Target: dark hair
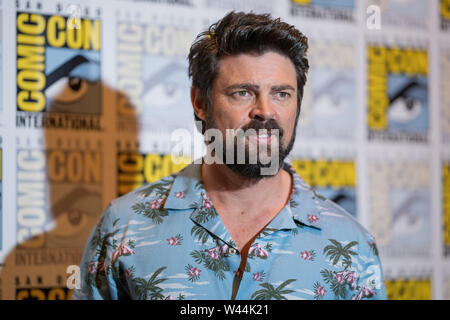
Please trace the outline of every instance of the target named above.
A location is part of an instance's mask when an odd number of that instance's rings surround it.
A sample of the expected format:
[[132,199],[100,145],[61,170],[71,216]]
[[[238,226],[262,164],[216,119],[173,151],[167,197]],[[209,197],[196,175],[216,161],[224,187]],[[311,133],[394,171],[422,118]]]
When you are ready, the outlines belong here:
[[[208,30],[199,34],[189,50],[189,77],[192,77],[192,87],[198,88],[206,110],[210,107],[210,95],[213,83],[218,72],[218,64],[221,57],[227,55],[234,55],[242,53],[255,53],[261,55],[268,51],[274,51],[288,57],[294,65],[297,77],[297,111],[296,122],[297,124],[303,93],[303,88],[306,82],[306,74],[309,68],[308,60],[306,56],[308,45],[307,38],[293,26],[283,22],[278,18],[273,20],[269,14],[237,13],[232,11],[220,20],[210,26]],[[194,113],[196,121],[202,121],[197,117]],[[205,124],[203,123],[203,134],[205,129]]]

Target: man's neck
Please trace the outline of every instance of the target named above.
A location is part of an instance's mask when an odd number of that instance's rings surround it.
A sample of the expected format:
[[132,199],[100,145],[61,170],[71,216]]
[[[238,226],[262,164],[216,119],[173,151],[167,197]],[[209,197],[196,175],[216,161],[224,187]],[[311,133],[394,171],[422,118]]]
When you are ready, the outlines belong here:
[[260,206],[262,202],[273,203],[273,198],[278,198],[276,190],[285,189],[288,185],[290,176],[285,170],[281,169],[275,175],[266,177],[259,179],[254,179],[243,176],[234,171],[224,164],[210,164],[212,165],[202,164],[202,178],[205,189],[210,196],[214,194],[214,198],[221,203],[235,203],[241,208],[247,208],[251,209],[254,205]]
[[281,168],[276,175],[257,180],[244,177],[233,171],[225,165],[211,164],[213,165],[202,164],[202,177],[204,188],[238,248],[241,249],[250,239],[261,231],[284,207],[289,200],[292,188],[292,179],[290,174]]

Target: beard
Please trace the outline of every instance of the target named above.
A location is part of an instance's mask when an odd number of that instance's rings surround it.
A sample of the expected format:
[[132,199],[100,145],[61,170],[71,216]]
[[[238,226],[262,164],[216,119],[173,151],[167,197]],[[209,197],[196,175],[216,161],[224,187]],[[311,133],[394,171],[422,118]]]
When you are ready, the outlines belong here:
[[[259,143],[255,146],[256,150],[250,150],[250,141],[246,138],[253,135],[237,136],[233,136],[231,145],[227,141],[223,141],[223,158],[228,154],[233,154],[232,161],[227,157],[221,160],[233,171],[243,177],[254,180],[259,180],[263,178],[272,176],[278,173],[282,166],[283,161],[291,151],[295,142],[296,128],[294,127],[292,137],[285,148],[282,143],[285,132],[278,124],[275,120],[271,119],[264,122],[257,120],[253,120],[248,124],[241,128],[244,133],[248,133],[252,129],[257,135],[260,130],[266,130],[267,134],[278,132],[278,148],[273,150],[272,145],[263,146]],[[208,111],[205,123],[206,129],[217,128],[217,127],[210,111]],[[271,154],[263,162],[258,151],[265,147],[277,154]],[[244,139],[243,143],[244,147],[244,161],[238,158],[238,153],[242,151],[239,147],[238,139]],[[256,151],[256,155],[250,153]]]

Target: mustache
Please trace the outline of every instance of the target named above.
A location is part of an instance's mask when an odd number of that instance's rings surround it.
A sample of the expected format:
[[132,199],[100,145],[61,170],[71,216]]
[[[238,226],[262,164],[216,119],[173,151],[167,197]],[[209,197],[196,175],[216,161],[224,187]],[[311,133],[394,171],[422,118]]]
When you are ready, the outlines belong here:
[[278,130],[280,139],[284,135],[284,131],[278,124],[275,120],[271,119],[269,121],[263,122],[257,120],[253,120],[249,123],[243,127],[241,129],[245,132],[249,129],[253,129],[258,132],[258,130],[265,129],[266,129],[268,134],[270,134],[271,130],[275,130],[274,129]]

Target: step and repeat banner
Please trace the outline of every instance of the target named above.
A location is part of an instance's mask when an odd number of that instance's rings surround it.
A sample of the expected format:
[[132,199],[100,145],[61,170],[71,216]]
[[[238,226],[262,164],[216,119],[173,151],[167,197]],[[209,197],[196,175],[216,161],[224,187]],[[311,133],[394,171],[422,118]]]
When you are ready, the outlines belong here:
[[187,141],[196,146],[190,157],[202,156],[202,138],[195,128],[190,96],[190,81],[187,74],[187,54],[196,35],[231,10],[271,14],[293,24],[308,36],[310,65],[295,146],[288,160],[303,178],[322,195],[340,204],[375,236],[382,261],[389,299],[450,299],[450,0],[248,0],[140,0],[91,1],[61,0],[1,0],[0,8],[0,299],[70,299],[73,288],[78,285],[78,268],[88,236],[106,205],[114,198],[180,170],[185,166],[171,157],[175,144],[173,133],[180,129],[189,134]]

